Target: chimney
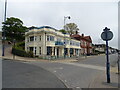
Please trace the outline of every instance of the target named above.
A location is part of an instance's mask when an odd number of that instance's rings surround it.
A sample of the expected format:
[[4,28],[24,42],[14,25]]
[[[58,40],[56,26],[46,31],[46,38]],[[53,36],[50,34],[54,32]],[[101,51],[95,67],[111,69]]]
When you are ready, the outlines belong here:
[[78,31],[76,31],[76,34],[78,34]]
[[84,34],[82,34],[82,37],[84,37]]

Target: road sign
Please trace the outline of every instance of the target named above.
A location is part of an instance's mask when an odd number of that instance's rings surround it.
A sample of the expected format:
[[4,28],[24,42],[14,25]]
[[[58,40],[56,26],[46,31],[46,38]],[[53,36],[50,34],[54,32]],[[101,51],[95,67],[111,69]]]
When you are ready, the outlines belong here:
[[112,39],[113,38],[113,34],[110,30],[110,28],[109,30],[106,26],[101,35],[101,37],[105,42],[106,40],[106,60],[107,58],[106,65],[106,69],[107,79],[107,83],[110,83],[110,67],[109,56],[108,45],[108,41]]
[[[104,41],[108,40],[108,41],[112,39],[113,37],[113,33],[110,31],[104,31],[103,33],[102,31],[101,37]],[[106,36],[107,33],[107,38]]]

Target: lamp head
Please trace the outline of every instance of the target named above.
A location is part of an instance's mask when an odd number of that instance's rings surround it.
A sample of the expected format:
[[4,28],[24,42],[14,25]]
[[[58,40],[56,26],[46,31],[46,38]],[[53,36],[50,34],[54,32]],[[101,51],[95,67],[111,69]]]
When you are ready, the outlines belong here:
[[69,19],[72,17],[68,16],[68,20]]

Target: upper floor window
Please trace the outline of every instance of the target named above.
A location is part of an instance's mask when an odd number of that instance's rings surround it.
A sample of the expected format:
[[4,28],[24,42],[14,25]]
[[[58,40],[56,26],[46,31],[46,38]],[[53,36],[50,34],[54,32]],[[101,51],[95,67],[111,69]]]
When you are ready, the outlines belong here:
[[50,41],[54,41],[54,36],[50,36]]
[[27,42],[29,42],[29,38],[27,38]]
[[38,40],[37,39],[37,36],[34,36],[34,41]]
[[80,43],[76,42],[76,46],[80,46]]
[[39,39],[41,42],[41,36],[40,34]]
[[92,43],[90,43],[90,47],[92,47]]
[[65,44],[69,44],[69,40],[66,40],[65,38],[65,42],[64,40]]
[[34,41],[34,36],[31,36],[30,39],[30,41]]
[[47,39],[47,41],[54,41],[54,36],[49,36],[48,34]]
[[76,46],[80,46],[80,43],[75,41],[70,41],[70,45]]
[[61,38],[57,38],[57,41],[61,41]]

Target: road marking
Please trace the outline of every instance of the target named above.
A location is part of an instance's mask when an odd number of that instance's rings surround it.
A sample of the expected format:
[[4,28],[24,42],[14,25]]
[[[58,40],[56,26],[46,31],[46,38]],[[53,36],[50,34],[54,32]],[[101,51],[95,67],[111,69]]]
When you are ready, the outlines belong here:
[[64,81],[67,82],[67,80]]
[[54,72],[56,72],[55,70]]
[[75,88],[79,88],[81,87],[77,87]]
[[[63,64],[75,65],[76,66],[87,68],[93,69],[100,70],[104,71],[105,69],[105,67],[93,65],[86,64],[82,64],[72,63],[66,63],[64,62]],[[61,63],[62,63],[62,62],[61,61]]]
[[62,70],[64,68],[62,67],[58,68]]

